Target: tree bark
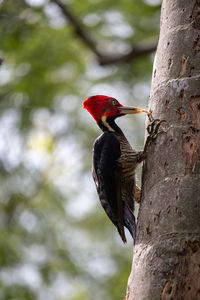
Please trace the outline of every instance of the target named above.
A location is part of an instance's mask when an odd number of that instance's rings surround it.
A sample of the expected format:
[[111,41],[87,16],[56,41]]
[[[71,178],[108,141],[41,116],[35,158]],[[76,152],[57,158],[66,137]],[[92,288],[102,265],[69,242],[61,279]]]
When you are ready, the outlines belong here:
[[146,161],[143,167],[142,196],[138,219],[137,234],[134,251],[132,270],[129,278],[126,299],[131,300],[155,300],[160,299],[193,300],[200,299],[200,0],[164,0],[162,6],[160,35],[154,65],[150,102],[149,106],[153,113],[154,118],[166,120],[168,124],[166,132],[159,135],[149,151]]

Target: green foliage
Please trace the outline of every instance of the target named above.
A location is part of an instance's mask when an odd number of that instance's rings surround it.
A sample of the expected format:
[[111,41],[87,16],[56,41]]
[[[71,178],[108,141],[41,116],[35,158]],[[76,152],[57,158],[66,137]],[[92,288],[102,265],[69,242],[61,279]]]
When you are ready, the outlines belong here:
[[[5,0],[0,2],[0,57],[4,59],[0,72],[0,178],[1,182],[0,199],[0,300],[18,299],[23,300],[45,299],[60,300],[100,300],[123,299],[131,266],[132,250],[131,239],[125,247],[121,242],[115,230],[100,207],[90,172],[93,141],[100,132],[88,114],[81,109],[82,101],[92,94],[110,94],[122,102],[146,107],[152,66],[152,55],[131,62],[102,67],[98,65],[95,56],[76,35],[71,24],[65,19],[56,5],[47,1],[41,1],[41,5],[30,6],[40,1],[20,1]],[[97,43],[101,50],[110,53],[121,51],[132,43],[147,43],[158,35],[159,6],[150,6],[143,0],[127,1],[101,1],[63,0],[83,23],[84,28]],[[136,149],[141,148],[143,143],[144,116],[138,116],[121,120],[119,122]]]

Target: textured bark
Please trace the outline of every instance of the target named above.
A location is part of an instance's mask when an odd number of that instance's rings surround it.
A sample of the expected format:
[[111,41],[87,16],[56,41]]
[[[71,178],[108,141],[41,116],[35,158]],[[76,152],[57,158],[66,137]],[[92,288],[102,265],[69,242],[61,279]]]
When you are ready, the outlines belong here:
[[142,198],[138,220],[137,235],[135,244],[132,270],[129,278],[126,300],[155,300],[160,299],[193,300],[200,299],[200,0],[163,0],[161,16],[161,31],[154,66],[150,103],[154,118],[167,120],[168,126],[166,132],[159,135],[155,144],[152,145],[143,169],[143,179]]

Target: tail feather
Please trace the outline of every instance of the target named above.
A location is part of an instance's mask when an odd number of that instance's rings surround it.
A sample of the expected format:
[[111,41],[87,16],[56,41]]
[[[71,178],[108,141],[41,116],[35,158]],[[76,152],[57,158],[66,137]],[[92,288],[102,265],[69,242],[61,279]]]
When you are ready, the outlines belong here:
[[124,230],[124,225],[123,228],[119,228],[119,226],[116,226],[119,234],[123,242],[126,243],[127,242]]
[[132,212],[126,203],[124,206],[124,225],[129,231],[133,239],[135,239],[136,233],[136,225],[135,218]]

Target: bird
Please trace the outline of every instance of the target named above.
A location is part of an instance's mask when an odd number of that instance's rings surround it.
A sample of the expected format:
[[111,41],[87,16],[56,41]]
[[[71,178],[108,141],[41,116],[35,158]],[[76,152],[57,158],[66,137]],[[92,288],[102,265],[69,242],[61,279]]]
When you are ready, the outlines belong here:
[[95,141],[93,147],[92,172],[93,177],[101,204],[107,215],[116,228],[123,242],[126,243],[125,226],[128,230],[134,240],[135,239],[136,231],[136,223],[134,213],[134,201],[140,202],[140,189],[136,184],[135,172],[138,164],[145,160],[148,146],[156,137],[160,124],[159,120],[154,120],[153,125],[148,128],[149,135],[146,141],[145,148],[141,151],[137,151],[133,149],[122,131],[115,122],[116,118],[130,114],[134,114],[145,113],[150,116],[151,113],[144,109],[130,106],[124,106],[116,99],[112,97],[101,95],[96,95],[88,98],[83,102],[83,106],[92,116],[102,131],[102,133]]

